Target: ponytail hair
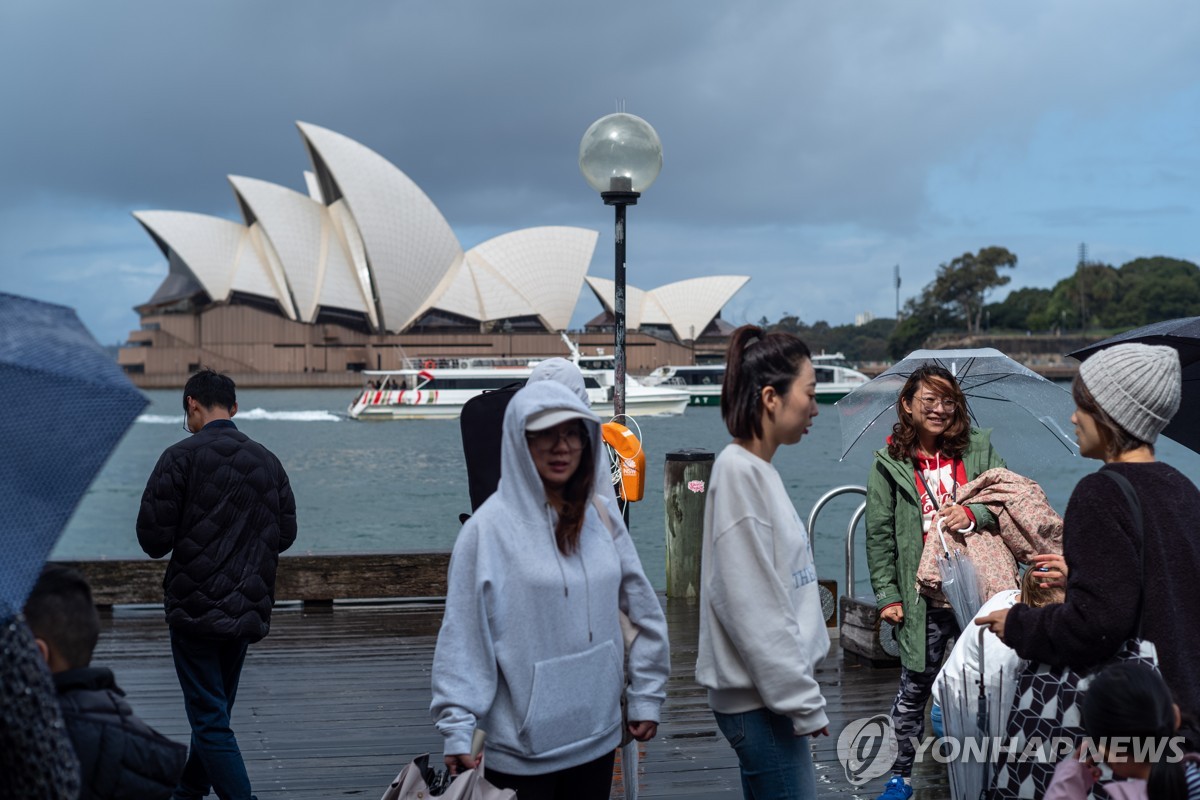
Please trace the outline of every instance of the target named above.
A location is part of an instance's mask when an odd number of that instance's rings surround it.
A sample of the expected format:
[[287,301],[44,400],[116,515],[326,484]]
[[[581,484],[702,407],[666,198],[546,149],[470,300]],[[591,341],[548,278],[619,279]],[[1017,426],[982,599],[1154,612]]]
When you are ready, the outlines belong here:
[[781,395],[788,393],[804,361],[811,360],[810,349],[794,334],[783,332],[766,333],[762,328],[752,325],[742,325],[731,334],[726,357],[726,365],[721,395],[721,413],[728,430],[734,438],[747,440],[762,438],[762,390],[770,385]]
[[1175,708],[1170,691],[1162,677],[1157,671],[1137,662],[1119,662],[1105,668],[1093,678],[1082,700],[1082,722],[1085,733],[1092,739],[1127,737],[1137,740],[1133,750],[1149,745],[1145,751],[1155,755],[1147,782],[1147,796],[1153,800],[1186,800],[1188,794],[1184,761],[1171,759],[1175,752],[1169,740],[1176,735]]

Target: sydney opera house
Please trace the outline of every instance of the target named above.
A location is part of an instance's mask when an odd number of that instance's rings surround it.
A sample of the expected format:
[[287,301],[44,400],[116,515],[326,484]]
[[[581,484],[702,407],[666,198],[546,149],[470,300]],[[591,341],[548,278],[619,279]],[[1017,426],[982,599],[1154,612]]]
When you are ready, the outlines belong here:
[[[313,169],[305,173],[307,195],[277,184],[241,176],[228,177],[242,221],[178,211],[138,211],[134,215],[167,260],[168,274],[153,296],[136,308],[141,322],[119,354],[119,363],[140,386],[175,386],[202,364],[234,375],[246,386],[356,385],[358,370],[402,368],[406,359],[566,355],[559,333],[567,329],[585,281],[605,309],[584,331],[570,334],[585,354],[611,352],[613,281],[586,276],[599,237],[596,231],[555,225],[508,232],[465,251],[437,207],[408,176],[370,148],[331,130],[303,122],[297,124]],[[628,361],[631,373],[647,372],[660,364],[687,364],[704,354],[720,354],[729,328],[719,311],[749,278],[742,276],[714,276],[687,280],[644,291],[630,286],[627,293]]]

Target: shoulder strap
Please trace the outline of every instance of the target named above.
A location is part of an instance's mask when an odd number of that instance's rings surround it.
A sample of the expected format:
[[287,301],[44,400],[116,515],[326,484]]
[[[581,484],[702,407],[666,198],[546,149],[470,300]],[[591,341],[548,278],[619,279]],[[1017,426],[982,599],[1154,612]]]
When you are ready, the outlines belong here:
[[592,503],[598,514],[602,522],[614,540],[616,539],[618,534],[608,514],[606,507],[597,495],[593,492],[592,499]]
[[1142,619],[1143,615],[1145,570],[1145,543],[1142,507],[1135,489],[1127,478],[1115,470],[1101,469],[1099,473],[1105,475],[1117,484],[1125,495],[1133,518],[1134,528],[1140,552],[1139,575],[1139,593],[1136,637],[1141,638]]

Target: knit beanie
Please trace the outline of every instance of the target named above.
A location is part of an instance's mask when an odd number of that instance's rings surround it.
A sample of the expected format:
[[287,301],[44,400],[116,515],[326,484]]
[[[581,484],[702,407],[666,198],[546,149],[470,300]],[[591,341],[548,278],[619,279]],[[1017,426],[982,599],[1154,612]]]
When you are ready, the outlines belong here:
[[1088,357],[1079,368],[1080,377],[1100,408],[1124,430],[1141,441],[1152,444],[1178,410],[1181,396],[1181,368],[1177,351],[1173,347],[1128,343],[1105,348]]

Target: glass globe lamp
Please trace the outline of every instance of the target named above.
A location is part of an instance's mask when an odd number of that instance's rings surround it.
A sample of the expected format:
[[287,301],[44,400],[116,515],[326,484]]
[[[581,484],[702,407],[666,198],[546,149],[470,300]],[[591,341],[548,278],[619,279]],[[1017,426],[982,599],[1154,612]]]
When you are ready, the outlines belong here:
[[585,132],[580,143],[579,158],[580,169],[587,182],[598,192],[643,192],[653,184],[662,168],[662,149],[660,139],[652,126],[640,117],[626,113],[614,113],[596,120]]

